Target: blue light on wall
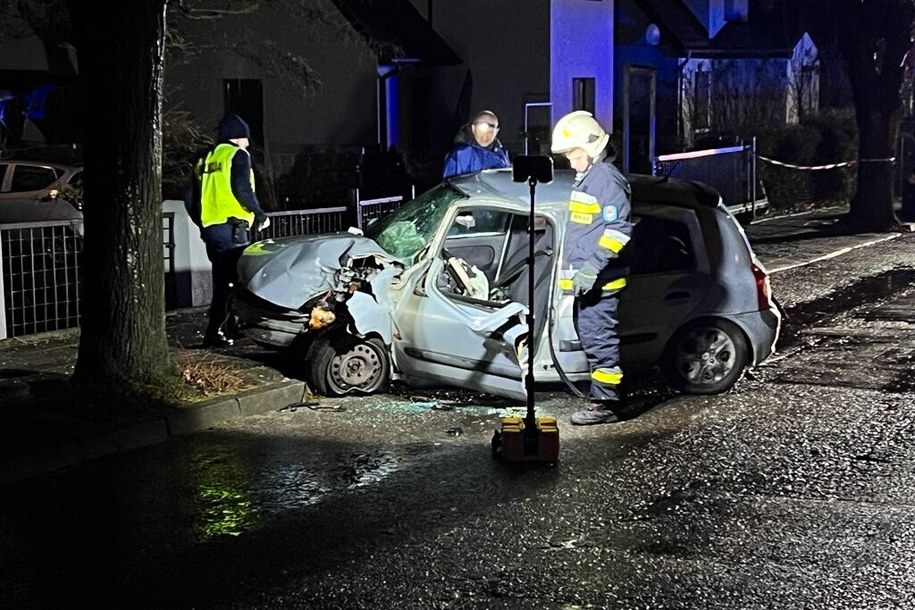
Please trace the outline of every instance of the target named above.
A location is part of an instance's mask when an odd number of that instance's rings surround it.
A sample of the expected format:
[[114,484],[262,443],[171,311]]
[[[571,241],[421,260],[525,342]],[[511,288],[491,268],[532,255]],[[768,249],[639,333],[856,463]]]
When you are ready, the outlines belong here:
[[395,147],[398,145],[399,123],[398,76],[392,75],[385,80],[386,114],[386,141],[388,148]]
[[45,107],[48,95],[56,89],[56,86],[52,84],[38,86],[24,96],[25,98],[27,110],[27,118],[32,121],[44,119],[46,114]]

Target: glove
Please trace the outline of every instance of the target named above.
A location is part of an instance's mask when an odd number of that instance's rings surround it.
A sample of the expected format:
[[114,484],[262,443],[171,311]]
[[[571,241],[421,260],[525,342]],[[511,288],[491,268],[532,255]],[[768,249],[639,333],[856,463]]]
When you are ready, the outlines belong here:
[[269,227],[270,225],[270,218],[266,215],[255,217],[254,230],[256,232],[260,232]]
[[573,283],[573,292],[575,296],[580,296],[590,291],[595,285],[597,278],[597,272],[590,264],[585,263],[580,270],[576,272],[572,279]]

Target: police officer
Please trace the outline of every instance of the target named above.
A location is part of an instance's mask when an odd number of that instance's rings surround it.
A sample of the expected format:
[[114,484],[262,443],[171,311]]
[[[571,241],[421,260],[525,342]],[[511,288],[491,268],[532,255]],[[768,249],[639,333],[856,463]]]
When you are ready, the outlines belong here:
[[560,288],[566,294],[574,294],[574,319],[576,331],[588,360],[591,373],[590,404],[589,409],[573,413],[571,424],[586,425],[618,422],[621,409],[620,385],[623,375],[619,362],[618,308],[619,294],[626,285],[628,269],[626,262],[627,247],[632,231],[630,216],[630,188],[627,180],[611,163],[604,161],[609,136],[588,111],[575,111],[560,118],[552,133],[552,153],[565,154],[576,173],[569,204],[569,216],[562,249]]
[[227,317],[227,303],[231,290],[238,280],[236,266],[244,248],[251,243],[251,230],[259,231],[269,226],[269,219],[263,211],[255,193],[253,167],[248,147],[250,143],[250,128],[238,114],[229,114],[222,118],[217,127],[217,143],[196,166],[199,190],[199,224],[212,268],[212,298],[208,314],[208,323],[203,344],[208,347],[231,345],[231,340],[224,327]]

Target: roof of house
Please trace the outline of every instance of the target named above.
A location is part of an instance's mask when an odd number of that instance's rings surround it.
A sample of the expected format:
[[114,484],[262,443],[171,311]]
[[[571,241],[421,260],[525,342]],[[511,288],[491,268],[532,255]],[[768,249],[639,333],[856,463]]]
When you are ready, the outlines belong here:
[[729,21],[711,41],[711,46],[705,51],[710,55],[721,56],[790,57],[799,37],[792,37],[780,3],[767,2],[765,7],[762,2],[751,0],[749,7],[749,17],[747,21]]
[[662,36],[676,49],[689,52],[694,57],[790,57],[798,37],[793,36],[782,9],[788,5],[770,0],[750,0],[747,21],[730,21],[710,40],[707,29],[681,0],[635,0],[636,5],[662,30]]
[[421,63],[437,65],[456,65],[464,62],[446,43],[408,0],[332,0],[339,10],[378,52],[380,63]]

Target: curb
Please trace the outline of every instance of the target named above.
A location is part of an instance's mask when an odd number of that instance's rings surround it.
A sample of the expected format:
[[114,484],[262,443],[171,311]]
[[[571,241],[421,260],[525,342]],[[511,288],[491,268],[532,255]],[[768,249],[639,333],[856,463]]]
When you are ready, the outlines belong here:
[[179,408],[175,412],[111,431],[86,435],[40,453],[24,455],[0,463],[0,485],[7,484],[81,465],[107,455],[164,442],[172,437],[186,435],[205,430],[221,422],[251,415],[263,414],[302,400],[306,389],[304,382],[290,379],[274,383],[230,397],[216,399],[185,408]]

